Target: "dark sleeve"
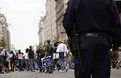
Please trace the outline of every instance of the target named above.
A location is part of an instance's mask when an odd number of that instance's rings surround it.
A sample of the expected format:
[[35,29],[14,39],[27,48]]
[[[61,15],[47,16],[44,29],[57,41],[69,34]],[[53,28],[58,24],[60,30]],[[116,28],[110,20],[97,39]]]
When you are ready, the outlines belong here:
[[63,21],[63,25],[68,37],[72,37],[73,32],[72,34],[73,27],[72,29],[72,27],[74,23],[74,0],[69,0],[68,5],[66,11],[64,15]]
[[115,2],[113,1],[115,0],[110,0],[112,1],[111,4],[113,11],[113,24],[112,37],[113,48],[114,50],[118,49],[119,45],[120,47],[121,41],[121,25],[119,15],[118,9]]

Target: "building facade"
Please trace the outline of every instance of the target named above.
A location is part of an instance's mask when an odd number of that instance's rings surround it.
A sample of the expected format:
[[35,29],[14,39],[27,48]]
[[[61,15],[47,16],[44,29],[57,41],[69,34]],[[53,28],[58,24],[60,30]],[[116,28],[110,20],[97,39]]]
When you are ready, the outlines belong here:
[[44,43],[45,41],[49,39],[50,40],[53,42],[61,40],[67,40],[67,36],[63,27],[62,21],[63,19],[63,15],[66,9],[68,0],[47,0],[45,5],[46,7],[46,15],[40,20],[39,27],[39,37],[40,43]]
[[0,42],[2,39],[5,43],[5,45],[6,49],[10,50],[10,33],[8,29],[8,24],[5,16],[3,15],[5,14],[0,14]]
[[39,34],[38,32],[39,36],[39,42],[43,44],[45,42],[48,40],[52,40],[50,41],[53,42],[55,41],[57,37],[56,24],[56,13],[55,9],[56,5],[54,0],[47,0],[45,5],[46,7],[46,13],[44,17],[42,18],[41,19],[39,25]]
[[39,44],[43,44],[44,40],[43,42],[43,37],[44,35],[42,31],[43,31],[43,19],[45,18],[41,17],[41,20],[39,22],[39,29],[38,33],[39,37]]
[[3,28],[1,20],[0,23],[0,41],[3,37]]
[[[40,25],[43,27],[40,27],[41,32],[40,36],[41,35],[40,41],[41,39],[42,41],[40,42],[43,42],[49,39],[52,41],[66,40],[68,39],[65,31],[63,27],[62,21],[63,19],[63,14],[65,13],[67,6],[67,2],[70,0],[47,0],[46,3],[46,14],[42,20],[40,21],[42,21]],[[115,0],[119,10],[121,13],[121,0]],[[121,19],[121,14],[120,17]]]
[[65,11],[64,6],[64,0],[55,0],[56,2],[56,22],[57,28],[56,26],[57,30],[57,40],[61,40],[59,39],[64,40],[65,40],[66,35],[65,31],[63,27],[62,21],[63,19],[64,9]]

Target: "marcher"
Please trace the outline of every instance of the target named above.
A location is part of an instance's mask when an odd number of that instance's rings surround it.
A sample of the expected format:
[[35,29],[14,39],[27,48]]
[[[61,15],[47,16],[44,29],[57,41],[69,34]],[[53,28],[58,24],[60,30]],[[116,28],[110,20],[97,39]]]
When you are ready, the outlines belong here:
[[59,57],[59,53],[56,52],[57,48],[59,44],[59,42],[55,42],[54,44],[53,55],[53,70],[58,69],[56,70],[60,70],[60,66],[58,62]]
[[35,63],[35,54],[33,50],[32,51],[32,46],[29,46],[29,51],[28,55],[30,63],[30,70],[34,72],[35,72],[34,61]]
[[25,50],[25,56],[24,54],[25,59],[25,63],[26,67],[25,67],[28,72],[30,68],[29,60],[28,57],[29,59],[28,55],[29,49],[27,47]]
[[[45,52],[46,58],[50,57],[50,61],[52,64],[53,58],[52,60],[53,56],[53,47],[50,41],[51,40],[47,40],[47,45],[45,46],[45,50],[46,54]],[[46,73],[53,73],[53,65],[49,65],[47,66],[46,67]]]
[[112,52],[116,52],[121,43],[121,25],[120,23],[118,10],[114,1],[115,0],[92,0],[94,1],[88,0],[69,0],[67,9],[65,15],[64,13],[63,25],[70,40],[70,45],[73,56],[74,54],[75,66],[75,78],[110,78],[110,50],[112,47]]
[[0,54],[0,73],[4,73],[3,72],[2,70],[4,69],[2,69],[3,65],[3,60]]
[[18,49],[18,60],[19,66],[18,64],[19,71],[23,71],[24,70],[23,67],[23,54],[20,49],[19,51]]
[[3,48],[0,48],[0,74],[3,73],[4,73],[3,70],[3,59],[1,55],[1,52]]
[[59,53],[59,60],[60,70],[58,71],[63,72],[67,71],[66,70],[66,62],[65,58],[67,53],[67,47],[65,43],[64,45],[64,41],[61,40],[60,43],[57,48],[56,52]]
[[42,68],[43,70],[42,65],[42,60],[41,60],[45,55],[45,53],[43,49],[42,50],[42,46],[38,47],[36,52],[37,56],[37,63],[39,68],[39,72],[42,72]]
[[8,73],[10,68],[9,66],[10,62],[10,57],[9,52],[5,49],[4,48],[1,52],[1,54],[0,54],[3,60],[3,68],[6,70],[4,71]]
[[10,54],[11,55],[10,60],[11,71],[13,71],[14,73],[15,65],[16,57],[13,51],[11,51]]

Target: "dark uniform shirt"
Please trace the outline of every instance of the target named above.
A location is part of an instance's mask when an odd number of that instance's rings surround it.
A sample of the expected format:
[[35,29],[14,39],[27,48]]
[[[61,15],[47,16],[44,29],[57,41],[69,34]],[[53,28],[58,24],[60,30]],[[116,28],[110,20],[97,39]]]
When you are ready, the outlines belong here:
[[111,27],[112,17],[113,19],[112,12],[109,5],[107,4],[106,0],[80,0],[80,3],[77,10],[75,11],[77,11],[76,14],[76,24],[77,28],[76,26],[77,33],[81,34],[79,33],[90,32],[105,32]]
[[73,36],[73,32],[72,34],[73,29],[73,25],[74,25],[76,33],[80,34],[79,35],[83,33],[103,33],[112,32],[113,43],[117,45],[121,39],[121,28],[119,18],[118,12],[115,2],[112,0],[80,0],[78,7],[75,9],[76,2],[75,1],[77,0],[70,0],[68,3],[67,11],[66,12],[64,16],[63,24],[68,36],[71,37]]

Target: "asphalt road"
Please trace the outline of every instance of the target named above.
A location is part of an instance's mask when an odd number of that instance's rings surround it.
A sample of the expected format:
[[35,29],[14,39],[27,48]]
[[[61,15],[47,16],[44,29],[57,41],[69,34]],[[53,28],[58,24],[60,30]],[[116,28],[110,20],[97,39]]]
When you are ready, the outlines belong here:
[[[17,71],[3,74],[0,74],[0,78],[74,78],[74,74],[73,76],[74,71],[72,70],[67,71],[69,72],[64,72],[62,73],[58,71],[54,71],[52,74],[46,73],[39,73],[39,71],[32,72],[30,71],[25,71],[21,72]],[[111,72],[111,78],[121,78],[121,69],[112,69]]]

